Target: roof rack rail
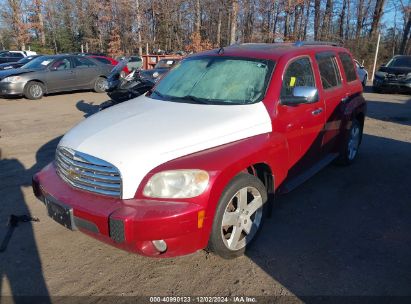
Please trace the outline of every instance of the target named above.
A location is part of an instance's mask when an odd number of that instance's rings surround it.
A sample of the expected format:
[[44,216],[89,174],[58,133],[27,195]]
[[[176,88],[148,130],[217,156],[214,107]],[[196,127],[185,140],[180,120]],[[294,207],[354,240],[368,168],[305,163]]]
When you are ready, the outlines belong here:
[[324,45],[335,46],[339,46],[341,45],[337,42],[319,41],[298,41],[293,44],[297,47],[307,46],[314,45]]

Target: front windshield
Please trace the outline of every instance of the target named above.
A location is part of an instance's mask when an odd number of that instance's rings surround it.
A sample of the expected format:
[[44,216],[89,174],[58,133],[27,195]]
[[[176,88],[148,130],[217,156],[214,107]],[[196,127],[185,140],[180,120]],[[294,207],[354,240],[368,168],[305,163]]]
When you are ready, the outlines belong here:
[[408,57],[400,57],[394,58],[386,65],[389,67],[406,67],[411,68],[411,56],[406,56]]
[[41,56],[43,57],[38,57],[29,62],[22,66],[22,68],[27,69],[44,69],[56,58],[49,56]]
[[256,59],[249,59],[230,57],[201,57],[185,60],[176,65],[158,84],[151,95],[152,98],[180,102],[214,104],[246,104],[255,103],[262,100],[265,94],[266,89],[274,64],[272,61]]

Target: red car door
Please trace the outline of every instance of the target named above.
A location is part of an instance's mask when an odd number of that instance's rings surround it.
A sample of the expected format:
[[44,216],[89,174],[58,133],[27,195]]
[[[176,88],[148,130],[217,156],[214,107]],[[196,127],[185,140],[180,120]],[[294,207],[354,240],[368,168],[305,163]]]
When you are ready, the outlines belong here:
[[277,114],[273,128],[278,130],[286,136],[289,152],[289,160],[288,167],[289,168],[288,179],[296,176],[308,169],[318,161],[321,153],[322,131],[325,120],[324,102],[320,95],[314,102],[293,105],[281,103],[281,99],[293,96],[294,89],[297,87],[308,87],[315,88],[319,85],[314,75],[312,65],[313,58],[306,56],[302,56],[290,61],[285,68]]
[[338,136],[340,131],[343,115],[343,108],[341,105],[345,102],[348,97],[348,92],[346,87],[346,83],[342,81],[340,69],[336,55],[334,52],[327,51],[325,52],[320,52],[316,54],[316,61],[321,81],[321,90],[320,94],[323,96],[325,104],[325,119],[324,132],[321,145],[322,147],[322,156],[332,153],[337,153],[336,149],[338,142]]

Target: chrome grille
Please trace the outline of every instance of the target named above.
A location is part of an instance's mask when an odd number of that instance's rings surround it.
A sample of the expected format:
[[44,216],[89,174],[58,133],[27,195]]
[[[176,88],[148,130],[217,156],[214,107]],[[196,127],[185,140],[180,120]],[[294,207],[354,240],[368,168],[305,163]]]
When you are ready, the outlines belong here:
[[63,147],[58,147],[56,153],[56,157],[55,161],[57,174],[67,183],[73,187],[92,192],[104,195],[119,197],[121,196],[121,177],[117,168],[111,164],[98,158],[70,149]]

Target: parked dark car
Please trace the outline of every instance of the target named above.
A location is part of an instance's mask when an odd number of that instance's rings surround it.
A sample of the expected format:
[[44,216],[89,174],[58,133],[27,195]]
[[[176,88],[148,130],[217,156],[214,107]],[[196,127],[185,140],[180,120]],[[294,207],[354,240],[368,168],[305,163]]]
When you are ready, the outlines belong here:
[[0,64],[0,70],[7,70],[12,69],[19,68],[36,58],[40,57],[42,55],[34,55],[32,56],[28,56],[23,58],[16,62],[6,63]]
[[155,65],[154,69],[140,71],[141,75],[145,77],[146,78],[151,79],[154,81],[157,79],[159,79],[179,62],[180,62],[181,59],[177,58],[167,58],[169,59],[164,58],[166,59],[162,59]]
[[0,63],[16,62],[23,58],[28,56],[37,55],[36,52],[30,51],[8,51],[0,53]]
[[0,95],[22,95],[29,99],[40,99],[45,94],[55,92],[59,92],[86,89],[91,89],[100,93],[105,92],[107,85],[107,76],[113,68],[109,65],[103,64],[91,58],[87,58],[83,56],[69,55],[55,55],[53,56],[43,56],[35,59],[18,69],[0,71]]
[[388,90],[393,91],[404,91],[411,92],[411,56],[399,55],[393,57],[387,64],[383,64],[374,75],[373,88],[375,92],[381,93]]

